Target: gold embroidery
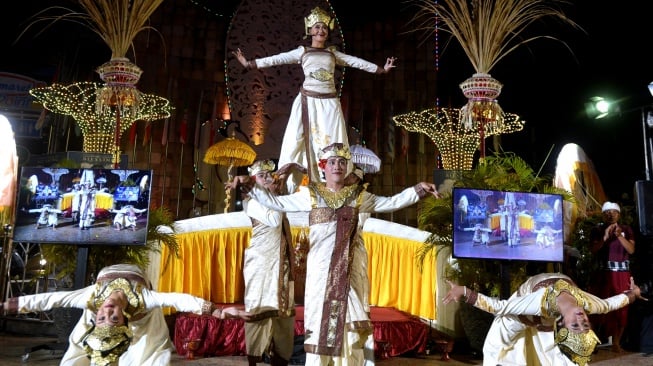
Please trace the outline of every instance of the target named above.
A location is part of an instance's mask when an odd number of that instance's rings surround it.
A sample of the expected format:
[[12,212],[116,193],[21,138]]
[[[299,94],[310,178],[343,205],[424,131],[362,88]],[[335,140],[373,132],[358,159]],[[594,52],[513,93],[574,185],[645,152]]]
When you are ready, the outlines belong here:
[[128,326],[103,326],[101,327],[94,327],[92,331],[83,339],[82,345],[93,365],[103,366],[116,364],[121,355],[128,349],[133,335]]
[[309,216],[309,225],[313,225],[330,222],[337,220],[336,214],[334,210],[328,207],[318,207],[320,208],[315,208],[310,211]]
[[566,356],[579,366],[585,366],[590,361],[595,348],[596,344],[600,342],[598,336],[591,330],[584,333],[577,333],[571,332],[566,328],[557,329],[557,326],[554,330],[555,334],[555,342]]
[[311,183],[312,187],[319,196],[321,196],[329,208],[336,209],[342,207],[346,203],[349,198],[358,193],[359,186],[355,185],[346,186],[338,191],[337,192],[333,192],[328,189],[324,183]]
[[321,68],[313,72],[309,73],[310,77],[319,81],[324,82],[328,81],[333,80],[333,74],[323,68]]

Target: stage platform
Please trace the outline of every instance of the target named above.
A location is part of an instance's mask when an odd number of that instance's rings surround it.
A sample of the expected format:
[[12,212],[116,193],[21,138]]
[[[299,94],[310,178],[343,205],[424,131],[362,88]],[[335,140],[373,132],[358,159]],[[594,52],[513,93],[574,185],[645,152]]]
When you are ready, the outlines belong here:
[[[244,326],[244,321],[240,319],[228,319],[222,320],[209,316],[202,316],[185,313],[176,314],[174,329],[174,344],[179,355],[185,356],[187,352],[186,348],[187,340],[199,340],[199,346],[195,353],[196,357],[237,356],[246,356]],[[374,328],[375,356],[380,359],[409,354],[417,355],[425,353],[430,329],[428,325],[419,318],[393,308],[385,307],[371,307],[371,318]],[[304,330],[304,312],[303,306],[296,306],[295,331],[296,340],[303,340]]]

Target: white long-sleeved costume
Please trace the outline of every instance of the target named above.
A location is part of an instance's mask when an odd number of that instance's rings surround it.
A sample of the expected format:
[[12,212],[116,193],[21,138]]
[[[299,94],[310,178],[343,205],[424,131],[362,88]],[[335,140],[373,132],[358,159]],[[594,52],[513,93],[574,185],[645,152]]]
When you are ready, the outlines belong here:
[[32,213],[39,212],[40,214],[37,220],[36,226],[37,230],[41,225],[55,228],[58,224],[58,214],[62,213],[62,211],[53,208],[52,205],[48,204],[39,209],[30,209],[29,212]]
[[133,265],[120,264],[106,267],[99,272],[96,284],[78,290],[43,293],[9,299],[9,312],[23,312],[44,311],[59,307],[84,309],[82,315],[69,337],[69,346],[61,361],[61,366],[89,366],[90,361],[81,344],[82,339],[95,320],[95,315],[89,308],[89,303],[100,293],[102,288],[117,278],[124,278],[128,280],[133,289],[139,290],[142,309],[134,314],[129,322],[129,326],[133,333],[133,338],[128,349],[119,359],[119,365],[163,366],[169,365],[173,346],[169,338],[169,331],[161,307],[173,307],[182,312],[190,312],[200,314],[211,314],[212,303],[185,293],[161,293],[149,289],[150,283],[139,268]]
[[358,224],[359,212],[391,212],[415,204],[423,195],[421,191],[419,196],[417,187],[411,187],[391,197],[382,197],[366,192],[364,186],[347,186],[338,192],[330,192],[322,182],[299,188],[298,192],[285,196],[275,196],[264,189],[255,186],[249,194],[261,203],[273,209],[286,212],[309,212],[309,239],[310,247],[307,259],[306,290],[304,312],[306,365],[360,365],[364,363],[363,346],[373,329],[369,316],[367,300],[368,280],[366,269],[366,253]]
[[[605,299],[599,298],[576,287],[568,276],[558,273],[543,273],[529,278],[506,301],[476,293],[467,300],[478,308],[496,315],[486,338],[483,349],[483,364],[487,366],[504,365],[571,366],[576,364],[563,354],[555,343],[553,329],[554,323],[560,315],[555,299],[562,289],[571,293],[588,314],[606,313],[628,305],[629,300],[627,295],[622,294]],[[558,281],[563,281],[562,286],[556,285]]]
[[[332,143],[340,142],[349,147],[347,126],[335,85],[335,71],[336,65],[354,68],[373,73],[380,73],[384,72],[383,68],[366,60],[337,51],[334,46],[322,49],[300,46],[294,50],[254,60],[257,69],[281,65],[294,64],[301,64],[305,78],[303,82],[302,89],[292,104],[291,111],[282,142],[278,165],[282,167],[289,163],[297,163],[305,167],[309,167],[311,181],[316,182],[323,181],[319,174],[318,164],[320,151]],[[302,118],[306,117],[310,131],[305,134],[310,137],[310,168],[307,159],[304,128]],[[302,177],[292,176],[288,181],[288,191],[292,193]],[[348,172],[353,171],[353,165],[349,162]],[[306,115],[301,111],[304,106]]]
[[255,200],[248,198],[243,201],[243,210],[250,218],[252,222],[252,232],[249,245],[244,254],[243,274],[245,282],[245,293],[244,298],[245,310],[252,314],[251,321],[245,322],[246,348],[249,357],[260,357],[268,348],[274,339],[274,353],[285,360],[289,360],[293,352],[295,303],[293,294],[294,284],[291,279],[290,244],[290,231],[288,223],[284,229],[285,214],[268,208],[261,205]]
[[111,210],[111,212],[117,214],[114,218],[113,223],[118,229],[129,228],[135,228],[138,216],[137,215],[148,210],[146,209],[139,209],[135,208],[131,205],[127,205],[119,210]]

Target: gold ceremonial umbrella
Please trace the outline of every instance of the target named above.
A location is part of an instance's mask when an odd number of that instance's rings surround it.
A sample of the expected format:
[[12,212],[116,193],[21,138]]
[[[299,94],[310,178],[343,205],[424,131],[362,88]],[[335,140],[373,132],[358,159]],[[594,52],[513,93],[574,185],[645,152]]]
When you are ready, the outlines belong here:
[[[251,165],[254,161],[256,157],[256,152],[247,144],[233,137],[230,137],[213,145],[208,148],[205,154],[203,161],[208,164],[224,166],[228,166],[228,183],[233,180],[232,168],[235,167]],[[227,213],[230,205],[231,193],[231,189],[226,189],[225,192],[226,193],[224,213]]]

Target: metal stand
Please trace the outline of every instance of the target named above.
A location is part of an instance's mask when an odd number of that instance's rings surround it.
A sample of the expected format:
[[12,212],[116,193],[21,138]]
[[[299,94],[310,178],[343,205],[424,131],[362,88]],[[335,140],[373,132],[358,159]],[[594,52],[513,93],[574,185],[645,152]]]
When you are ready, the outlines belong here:
[[3,228],[3,241],[1,257],[0,270],[0,299],[3,303],[6,299],[6,296],[8,289],[10,277],[9,274],[9,265],[10,265],[13,252],[12,244],[13,244],[11,239],[10,234],[13,228],[10,224],[5,224]]
[[[54,320],[57,326],[58,339],[57,341],[25,348],[22,359],[23,363],[29,359],[30,354],[39,350],[61,351],[65,352],[69,344],[67,335],[71,333],[81,314],[80,309],[54,309],[59,311],[57,316],[54,316]],[[78,249],[77,261],[75,275],[74,289],[79,289],[84,288],[87,269],[87,264],[89,247],[80,245]]]

